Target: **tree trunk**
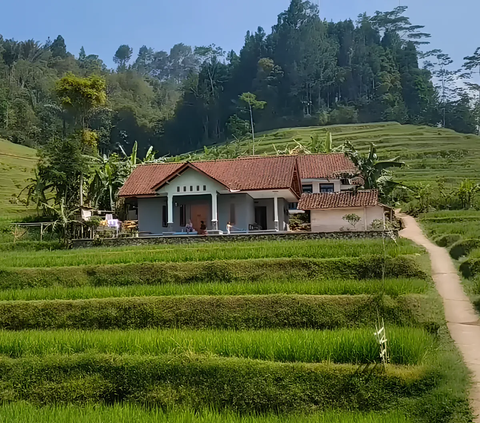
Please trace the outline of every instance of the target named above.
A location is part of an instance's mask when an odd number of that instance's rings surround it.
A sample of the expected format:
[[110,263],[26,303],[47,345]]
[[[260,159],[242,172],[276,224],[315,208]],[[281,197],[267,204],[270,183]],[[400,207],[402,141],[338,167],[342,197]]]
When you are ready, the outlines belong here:
[[249,103],[250,116],[251,120],[252,139],[252,155],[255,155],[255,132],[254,127],[253,112],[252,107]]

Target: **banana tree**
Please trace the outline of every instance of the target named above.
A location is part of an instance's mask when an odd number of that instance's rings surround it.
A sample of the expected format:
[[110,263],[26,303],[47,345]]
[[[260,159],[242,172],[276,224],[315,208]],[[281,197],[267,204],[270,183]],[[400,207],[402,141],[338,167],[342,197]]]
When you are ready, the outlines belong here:
[[354,177],[361,177],[363,180],[363,187],[366,189],[379,189],[386,188],[387,185],[392,187],[398,184],[392,181],[389,171],[390,168],[400,168],[404,166],[404,162],[398,161],[399,157],[388,160],[380,160],[379,161],[375,144],[370,143],[370,148],[367,154],[360,153],[348,140],[344,145],[344,153],[353,163],[358,170],[357,174],[351,175]]
[[88,197],[92,204],[97,207],[102,206],[114,211],[117,198],[117,193],[131,172],[130,167],[130,163],[121,160],[117,154],[113,154],[109,156],[104,155],[101,157],[91,157],[95,164],[93,173],[89,182]]

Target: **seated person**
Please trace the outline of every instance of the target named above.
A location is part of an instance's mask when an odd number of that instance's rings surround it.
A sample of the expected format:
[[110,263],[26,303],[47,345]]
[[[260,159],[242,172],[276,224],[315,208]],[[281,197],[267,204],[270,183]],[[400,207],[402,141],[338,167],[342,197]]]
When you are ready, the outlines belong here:
[[193,225],[191,221],[190,219],[186,225],[186,232],[189,233],[194,231]]
[[201,221],[200,229],[198,233],[201,235],[205,235],[206,234],[206,230],[207,228],[204,221]]

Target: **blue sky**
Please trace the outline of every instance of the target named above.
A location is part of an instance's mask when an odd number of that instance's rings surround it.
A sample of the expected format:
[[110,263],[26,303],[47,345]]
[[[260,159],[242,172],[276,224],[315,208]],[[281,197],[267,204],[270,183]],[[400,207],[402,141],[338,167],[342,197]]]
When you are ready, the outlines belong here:
[[[241,48],[246,31],[262,26],[269,32],[270,28],[276,21],[276,16],[288,6],[290,0],[138,0],[134,1],[120,0],[84,0],[80,1],[50,0],[25,0],[4,2],[0,19],[0,33],[6,38],[21,40],[32,38],[44,42],[49,35],[53,40],[59,33],[65,38],[68,50],[77,56],[81,45],[85,47],[87,54],[97,54],[111,67],[112,57],[120,44],[129,44],[136,51],[144,44],[157,50],[169,50],[173,44],[180,42],[190,45],[202,45],[214,43],[228,50],[233,49],[237,51]],[[471,54],[480,44],[478,33],[478,20],[480,16],[480,0],[400,0],[401,4],[409,6],[408,14],[414,24],[423,24],[432,35],[431,48],[441,48],[452,56],[460,66],[463,56]],[[376,10],[389,10],[398,5],[399,0],[320,0],[321,16],[329,20],[352,18],[365,11],[371,15]]]

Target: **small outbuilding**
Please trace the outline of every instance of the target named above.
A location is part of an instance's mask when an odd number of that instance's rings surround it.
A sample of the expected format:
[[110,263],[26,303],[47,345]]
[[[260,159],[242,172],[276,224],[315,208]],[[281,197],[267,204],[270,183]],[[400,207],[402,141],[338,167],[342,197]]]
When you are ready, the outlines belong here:
[[380,229],[385,223],[387,216],[391,219],[392,215],[392,209],[384,205],[379,202],[379,194],[377,190],[370,190],[347,191],[324,193],[303,193],[297,208],[301,210],[310,211],[311,227],[312,232],[360,231],[365,231],[370,230],[380,224]]

